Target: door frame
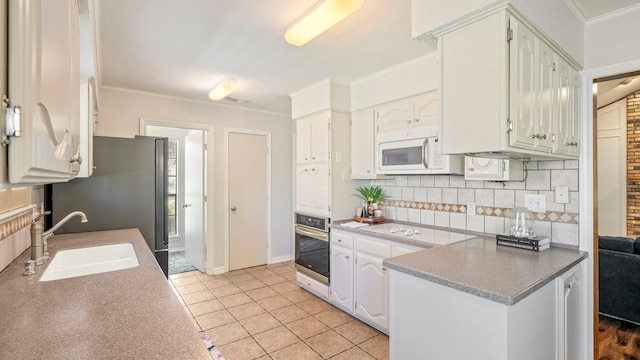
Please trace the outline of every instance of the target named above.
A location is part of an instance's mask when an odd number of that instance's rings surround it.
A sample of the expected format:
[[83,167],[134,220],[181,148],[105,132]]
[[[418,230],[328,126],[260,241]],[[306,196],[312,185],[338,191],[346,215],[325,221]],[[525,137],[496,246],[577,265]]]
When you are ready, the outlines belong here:
[[583,88],[582,119],[581,135],[582,143],[579,164],[579,175],[580,203],[579,207],[580,219],[579,227],[580,235],[579,249],[588,252],[589,256],[585,261],[587,265],[587,276],[586,283],[593,286],[584,286],[582,298],[585,305],[582,319],[587,319],[587,326],[583,327],[581,337],[587,344],[587,358],[597,359],[598,353],[598,344],[597,340],[598,330],[598,265],[597,252],[598,248],[597,237],[598,229],[597,206],[597,159],[593,156],[596,154],[597,134],[595,130],[596,125],[595,96],[593,89],[594,79],[602,78],[640,71],[640,59],[629,61],[581,71]]
[[205,163],[206,168],[204,172],[205,190],[204,196],[206,200],[204,207],[205,214],[204,221],[204,232],[206,252],[205,259],[205,267],[207,275],[213,275],[216,269],[214,267],[214,226],[215,222],[214,209],[214,201],[208,201],[213,199],[214,189],[214,169],[213,156],[208,150],[214,148],[214,126],[210,125],[177,121],[173,120],[164,120],[151,118],[139,117],[139,134],[145,136],[147,126],[151,126],[170,127],[189,130],[197,130],[206,131],[205,142],[206,146],[206,150],[205,154],[206,158]]
[[229,227],[229,180],[228,176],[229,172],[229,153],[228,149],[229,143],[229,134],[236,133],[250,135],[257,135],[266,136],[267,146],[268,150],[267,157],[267,225],[266,229],[267,233],[267,264],[272,263],[272,255],[271,222],[272,215],[271,210],[272,204],[271,197],[271,171],[272,166],[271,157],[272,153],[271,138],[271,132],[247,129],[224,127],[224,164],[225,168],[224,187],[224,209],[225,257],[225,272],[229,272],[230,264]]

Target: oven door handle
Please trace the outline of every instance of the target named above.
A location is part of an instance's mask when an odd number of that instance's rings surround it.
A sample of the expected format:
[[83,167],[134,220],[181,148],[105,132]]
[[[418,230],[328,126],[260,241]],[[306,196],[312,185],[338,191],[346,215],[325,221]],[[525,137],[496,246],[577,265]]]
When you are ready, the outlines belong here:
[[319,240],[326,241],[328,242],[327,235],[326,233],[305,230],[298,227],[297,227],[295,231],[299,234],[308,236]]

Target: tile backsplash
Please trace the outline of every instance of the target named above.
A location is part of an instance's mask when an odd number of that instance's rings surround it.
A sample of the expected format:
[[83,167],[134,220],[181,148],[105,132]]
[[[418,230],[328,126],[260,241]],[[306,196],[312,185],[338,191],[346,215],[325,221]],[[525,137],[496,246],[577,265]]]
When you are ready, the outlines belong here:
[[[546,212],[534,213],[536,234],[543,236],[550,236],[553,243],[576,246],[579,244],[579,213],[578,160],[559,160],[557,161],[532,161],[527,163],[527,176],[525,181],[500,182],[484,181],[465,181],[464,176],[446,175],[421,175],[397,176],[393,179],[377,180],[370,180],[370,185],[380,185],[391,198],[383,203],[383,216],[389,219],[494,234],[505,234],[512,208],[524,206],[524,196],[528,194],[544,195],[546,199]],[[559,186],[569,187],[569,200],[567,204],[555,202],[555,189]],[[475,215],[467,215],[467,206],[470,202],[475,203]]]

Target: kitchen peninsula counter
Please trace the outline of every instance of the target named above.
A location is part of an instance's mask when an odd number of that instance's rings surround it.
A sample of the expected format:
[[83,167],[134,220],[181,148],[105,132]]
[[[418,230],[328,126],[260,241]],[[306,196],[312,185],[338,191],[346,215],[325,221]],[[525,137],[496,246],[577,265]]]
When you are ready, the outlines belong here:
[[514,305],[577,264],[586,258],[588,254],[583,251],[554,247],[538,252],[497,245],[495,238],[477,237],[472,239],[445,246],[434,247],[430,249],[385,260],[384,265],[394,270],[507,305]]
[[0,348],[0,358],[7,359],[148,359],[152,358],[169,359],[211,359],[179,301],[167,281],[138,229],[126,229],[61,235],[56,235],[49,240],[49,249],[52,258],[59,250],[119,243],[133,243],[140,265],[127,269],[45,282],[38,281],[52,259],[47,260],[44,265],[36,266],[37,275],[23,276],[25,262],[29,259],[30,251],[26,251],[0,274],[0,297],[1,321],[0,336],[3,344]]
[[[416,240],[413,236],[404,236],[400,233],[388,234],[374,232],[365,227],[355,229],[341,225],[348,221],[335,221],[330,225],[332,229],[349,232],[360,235],[369,236],[425,248],[425,250],[386,259],[382,264],[390,269],[507,305],[514,305],[586,258],[588,254],[583,251],[553,246],[549,249],[539,252],[496,245],[496,239],[489,234],[481,234],[460,230],[446,229],[449,232],[471,235],[469,239],[444,246]],[[385,221],[385,223],[397,223],[398,227],[407,226],[441,230],[445,229],[402,222]]]

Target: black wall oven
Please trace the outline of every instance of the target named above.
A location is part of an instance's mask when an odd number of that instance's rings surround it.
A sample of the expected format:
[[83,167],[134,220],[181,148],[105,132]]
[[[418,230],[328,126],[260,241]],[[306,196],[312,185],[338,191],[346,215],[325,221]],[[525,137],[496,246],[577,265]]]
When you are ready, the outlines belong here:
[[328,218],[321,217],[296,213],[295,216],[295,264],[298,271],[324,284],[329,285],[329,230],[328,226],[329,222]]

